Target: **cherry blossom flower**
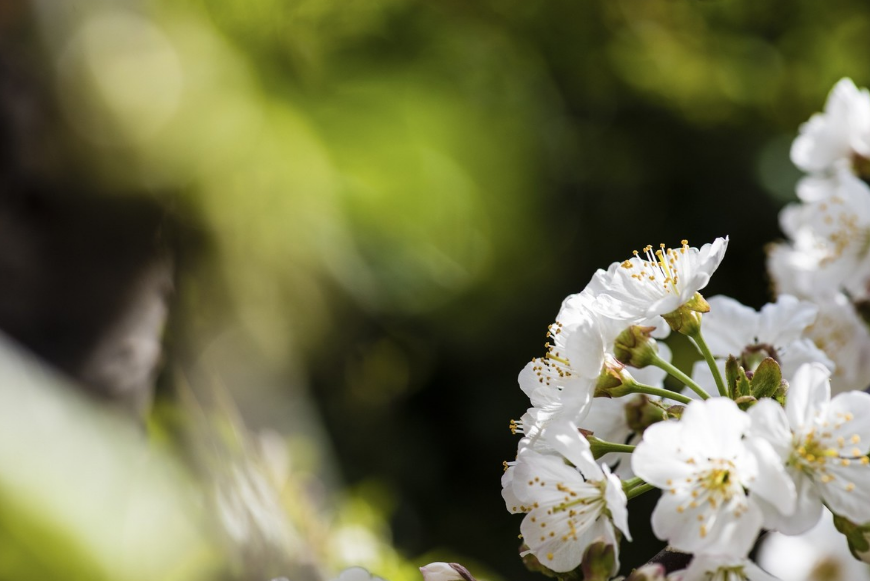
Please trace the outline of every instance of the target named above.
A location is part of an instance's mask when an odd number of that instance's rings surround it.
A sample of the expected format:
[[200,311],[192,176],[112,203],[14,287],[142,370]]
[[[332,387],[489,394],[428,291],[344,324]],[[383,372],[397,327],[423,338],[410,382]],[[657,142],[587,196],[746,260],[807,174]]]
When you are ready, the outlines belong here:
[[639,321],[670,313],[694,298],[697,292],[705,287],[724,256],[728,242],[728,237],[718,239],[700,248],[690,247],[685,239],[679,248],[673,249],[661,245],[661,249],[654,251],[650,245],[645,248],[643,254],[636,252],[632,258],[611,264],[607,271],[597,270],[585,291],[594,297],[593,307],[607,317],[620,320]]
[[385,581],[382,578],[371,574],[366,568],[356,566],[342,570],[335,581]]
[[821,515],[823,502],[836,514],[841,514],[860,524],[870,522],[870,459],[866,456],[870,448],[870,394],[854,391],[842,393],[831,400],[829,382],[830,372],[821,364],[806,364],[800,368],[791,380],[785,409],[770,400],[762,400],[749,411],[752,420],[751,439],[768,441],[786,468],[797,495],[796,511],[786,513],[761,500],[760,504],[765,512],[765,524],[787,534],[801,533],[816,525]]
[[463,565],[456,563],[434,562],[419,568],[424,581],[477,581]]
[[550,425],[545,435],[553,447],[572,463],[573,467],[565,464],[562,456],[543,455],[530,449],[523,450],[518,456],[510,483],[512,493],[521,504],[516,511],[527,513],[520,527],[523,538],[530,551],[546,567],[557,572],[571,571],[579,565],[584,552],[591,543],[600,542],[612,545],[618,550],[617,528],[630,539],[627,522],[627,500],[619,479],[610,473],[607,467],[597,465],[591,454],[588,443],[572,424]]
[[838,164],[854,163],[854,157],[870,158],[870,93],[865,89],[859,90],[850,79],[844,78],[837,83],[828,96],[824,112],[815,114],[800,127],[800,133],[793,143],[791,150],[791,159],[795,165],[807,172],[821,172],[830,170]]
[[789,205],[780,214],[781,227],[790,240],[787,244],[774,245],[769,256],[769,268],[779,291],[809,297],[846,289],[853,297],[863,298],[867,296],[870,276],[870,256],[868,242],[870,238],[870,186],[848,172],[841,172],[835,177],[818,180],[821,190],[828,189],[828,194],[815,201]]
[[[784,375],[791,376],[803,363],[818,362],[832,370],[835,364],[810,339],[803,336],[806,330],[815,320],[818,310],[816,305],[807,301],[801,301],[791,295],[781,295],[776,302],[765,305],[760,312],[745,306],[730,297],[716,296],[707,300],[712,310],[704,316],[704,334],[710,349],[719,361],[720,371],[724,374],[725,360],[729,355],[737,357],[746,371],[753,371],[764,358],[771,357],[779,363]],[[715,390],[715,382],[706,361],[699,361],[694,364],[692,377],[703,387]]]
[[834,526],[832,513],[825,509],[819,523],[803,534],[790,536],[777,532],[772,532],[764,537],[759,549],[758,560],[759,565],[781,579],[789,581],[870,581],[870,566],[854,558],[850,552],[846,539]]
[[762,511],[753,499],[760,493],[786,513],[792,512],[794,499],[786,487],[788,482],[781,467],[758,461],[757,455],[744,444],[743,437],[750,425],[750,418],[729,398],[713,398],[703,401],[695,401],[688,405],[679,422],[671,421],[654,424],[645,431],[643,439],[632,455],[632,467],[638,476],[664,491],[652,515],[653,530],[657,537],[666,540],[677,549],[693,553],[715,550],[720,554],[739,557],[745,556],[753,544],[762,524]]
[[723,556],[711,554],[700,554],[695,556],[685,570],[675,572],[668,576],[668,581],[780,581],[761,569],[754,563],[744,558],[737,558],[730,556]]

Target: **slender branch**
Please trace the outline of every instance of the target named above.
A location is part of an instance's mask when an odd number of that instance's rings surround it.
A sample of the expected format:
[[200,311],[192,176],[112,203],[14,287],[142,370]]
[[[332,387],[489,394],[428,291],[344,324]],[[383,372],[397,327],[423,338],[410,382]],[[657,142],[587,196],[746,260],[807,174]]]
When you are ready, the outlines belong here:
[[692,399],[670,390],[646,385],[635,382],[635,383],[630,384],[630,391],[636,393],[642,393],[650,395],[655,395],[663,398],[667,398],[681,403],[688,404],[692,402]]
[[704,389],[678,368],[669,362],[665,360],[656,354],[651,364],[665,371],[688,387],[703,399],[708,399],[710,396]]
[[613,452],[620,453],[632,453],[636,447],[635,445],[620,444],[606,441],[593,437],[589,437],[588,439],[593,456],[597,459],[607,453]]
[[622,484],[624,490],[628,490],[641,484],[644,484],[645,482],[642,478],[638,477],[633,477],[633,478],[623,481]]
[[644,485],[637,486],[627,491],[626,494],[627,499],[629,500],[645,493],[652,490],[657,488],[651,484],[642,484]]
[[690,336],[695,342],[707,363],[715,380],[719,394],[724,397],[727,397],[728,395],[722,376],[714,358],[699,329],[699,330]]

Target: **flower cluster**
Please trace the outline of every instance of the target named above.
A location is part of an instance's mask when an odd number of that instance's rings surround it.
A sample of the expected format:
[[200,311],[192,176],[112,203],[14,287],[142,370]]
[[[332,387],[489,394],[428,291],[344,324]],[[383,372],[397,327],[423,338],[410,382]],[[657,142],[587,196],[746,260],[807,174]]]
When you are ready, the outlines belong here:
[[[870,93],[843,79],[833,90],[824,111],[804,123],[790,153],[795,164],[808,174],[798,185],[799,202],[782,211],[781,223],[788,240],[770,246],[768,265],[777,290],[775,301],[756,311],[722,295],[706,299],[701,295],[726,253],[727,236],[696,249],[683,240],[676,248],[648,247],[594,275],[584,290],[566,299],[549,331],[544,354],[532,360],[519,374],[519,384],[532,405],[510,428],[521,436],[515,460],[504,464],[503,495],[508,511],[524,515],[520,528],[526,560],[563,576],[580,568],[585,581],[608,580],[618,573],[620,541],[631,541],[627,518],[630,499],[656,488],[662,492],[652,516],[653,532],[674,549],[693,555],[686,569],[669,573],[654,564],[637,570],[628,578],[676,581],[774,579],[747,558],[763,529],[794,536],[812,529],[829,509],[857,558],[870,556],[870,395],[861,391],[870,384],[870,334],[861,316],[870,300],[870,164]],[[689,374],[673,365],[664,338],[691,342],[701,357]],[[679,392],[663,387],[667,374],[686,388]]]

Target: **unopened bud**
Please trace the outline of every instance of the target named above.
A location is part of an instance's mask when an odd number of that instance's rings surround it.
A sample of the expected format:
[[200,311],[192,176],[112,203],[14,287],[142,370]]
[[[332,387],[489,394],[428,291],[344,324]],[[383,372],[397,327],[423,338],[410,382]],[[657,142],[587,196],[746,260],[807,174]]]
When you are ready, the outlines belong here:
[[626,421],[631,430],[637,433],[642,433],[648,427],[653,424],[667,419],[668,413],[660,405],[641,394],[634,398],[626,404],[624,408]]
[[606,356],[603,366],[594,390],[594,397],[606,397],[611,398],[624,396],[633,392],[632,387],[636,382],[632,376],[625,370],[625,365],[611,356]]
[[434,562],[420,568],[424,581],[476,581],[475,579],[465,567],[457,563]]
[[666,576],[667,571],[663,565],[658,563],[649,563],[651,564],[646,564],[634,570],[624,581],[666,581],[667,577]]
[[622,363],[638,368],[646,367],[656,361],[658,350],[655,340],[650,336],[656,327],[632,325],[619,334],[614,342],[614,355]]
[[590,545],[584,553],[581,563],[581,568],[583,575],[583,581],[609,581],[617,571],[617,565],[614,547],[612,545],[601,542],[597,542]]

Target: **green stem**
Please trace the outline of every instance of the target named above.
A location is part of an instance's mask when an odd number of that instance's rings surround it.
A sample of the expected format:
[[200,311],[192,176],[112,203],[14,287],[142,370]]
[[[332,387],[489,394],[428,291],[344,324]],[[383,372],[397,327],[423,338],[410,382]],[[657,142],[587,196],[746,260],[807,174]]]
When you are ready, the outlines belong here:
[[635,382],[629,385],[628,388],[632,393],[642,393],[650,395],[655,395],[663,398],[667,398],[681,403],[688,404],[694,400],[670,390],[646,385]]
[[622,485],[624,490],[629,490],[641,484],[645,483],[643,479],[639,477],[633,477],[633,478],[623,481]]
[[703,399],[708,399],[710,396],[703,388],[696,383],[687,375],[678,368],[669,362],[665,360],[656,354],[654,359],[651,364],[665,371],[672,376],[683,383]]
[[720,395],[724,397],[729,396],[721,374],[714,358],[709,348],[703,338],[700,328],[697,332],[693,333],[690,337],[694,340],[707,363],[713,375]]
[[651,484],[643,484],[635,487],[626,492],[626,496],[628,500],[629,500],[656,488],[656,487]]
[[636,446],[609,442],[598,439],[594,437],[590,437],[589,440],[591,452],[596,460],[607,453],[613,452],[622,453],[631,453],[635,450]]

